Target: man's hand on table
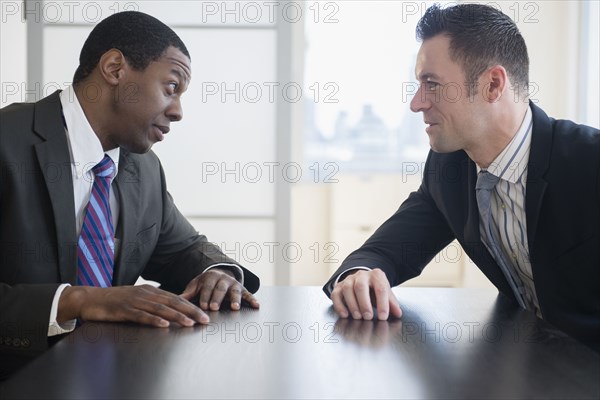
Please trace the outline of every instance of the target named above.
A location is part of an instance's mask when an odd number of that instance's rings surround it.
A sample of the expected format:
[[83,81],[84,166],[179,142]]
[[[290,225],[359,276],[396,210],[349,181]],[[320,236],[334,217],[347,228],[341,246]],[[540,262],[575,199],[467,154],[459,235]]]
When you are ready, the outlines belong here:
[[235,311],[240,310],[242,304],[242,300],[249,304],[252,308],[259,308],[259,304],[255,297],[239,282],[233,276],[229,270],[221,269],[217,267],[209,270],[199,275],[190,282],[180,297],[186,300],[192,300],[194,297],[199,296],[199,304],[201,309],[207,311],[216,311],[220,309],[224,301],[229,303],[230,308]]
[[[229,271],[213,268],[199,275],[190,281],[183,293],[179,295],[148,285],[101,288],[85,286],[70,286],[64,289],[59,301],[57,319],[61,323],[78,318],[87,321],[132,322],[159,327],[168,327],[172,322],[185,326],[192,326],[198,323],[207,324],[210,320],[205,311],[218,311],[224,301],[228,302],[232,310],[239,310],[244,299],[252,308],[258,308],[260,303],[233,276]],[[199,295],[199,307],[189,301]]]
[[59,323],[78,318],[87,321],[134,322],[159,327],[168,327],[173,321],[183,326],[192,326],[197,323],[204,324],[209,322],[209,316],[201,309],[182,297],[149,285],[125,286],[106,288],[101,288],[85,286],[71,286],[64,289],[59,301],[57,319]]
[[375,307],[377,312],[377,316],[379,320],[387,320],[390,315],[399,318],[403,315],[397,300],[392,291],[388,280],[384,272],[379,269],[367,270],[358,270],[354,272],[337,282],[331,294],[334,310],[343,318],[349,318],[371,320],[373,317],[373,307]]

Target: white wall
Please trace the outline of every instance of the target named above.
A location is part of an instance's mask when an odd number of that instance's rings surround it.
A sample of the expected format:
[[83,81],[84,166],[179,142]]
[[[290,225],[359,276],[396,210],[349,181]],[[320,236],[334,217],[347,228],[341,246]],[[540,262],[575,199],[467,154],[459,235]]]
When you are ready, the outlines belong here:
[[3,107],[14,102],[20,102],[25,101],[24,92],[26,88],[27,59],[26,56],[26,26],[20,11],[19,2],[14,2],[0,1],[0,90],[1,94],[0,99],[0,107]]
[[[520,19],[517,23],[523,35],[527,45],[530,59],[530,81],[535,91],[531,98],[552,117],[577,120],[577,96],[579,88],[579,83],[577,74],[579,53],[578,36],[578,28],[580,24],[579,10],[581,5],[579,1],[553,1],[533,2],[523,1],[518,3]],[[500,2],[504,4],[509,2]]]

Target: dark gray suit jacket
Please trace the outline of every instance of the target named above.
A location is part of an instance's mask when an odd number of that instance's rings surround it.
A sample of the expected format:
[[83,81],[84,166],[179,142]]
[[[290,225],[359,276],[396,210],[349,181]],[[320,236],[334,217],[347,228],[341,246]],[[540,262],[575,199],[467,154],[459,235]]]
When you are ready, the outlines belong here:
[[[55,292],[60,283],[76,284],[77,244],[71,164],[59,97],[57,92],[36,103],[11,105],[0,111],[0,353],[6,354],[10,352],[19,356],[39,353],[48,347],[47,331],[51,304]],[[113,285],[132,285],[139,276],[160,282],[163,288],[179,294],[191,279],[213,264],[222,262],[235,263],[204,237],[198,234],[177,209],[166,188],[165,177],[158,158],[152,152],[140,155],[121,150],[119,170],[114,186],[120,203],[120,214],[116,235],[120,242],[120,251],[116,258],[113,279]],[[259,278],[244,268],[245,285],[250,292],[257,292],[259,285]]]
[[[532,271],[538,300],[544,319],[570,334],[599,349],[600,339],[600,130],[566,121],[549,118],[540,108],[531,103],[533,123],[532,138],[526,188],[527,233]],[[501,270],[481,241],[479,229],[479,217],[475,191],[477,175],[475,163],[463,151],[446,154],[430,152],[425,167],[422,185],[417,192],[412,193],[395,214],[381,226],[363,246],[348,256],[323,289],[330,296],[329,286],[339,275],[353,267],[364,266],[383,269],[393,287],[419,275],[426,264],[452,240],[457,239],[468,255],[499,290],[514,300],[514,295]]]

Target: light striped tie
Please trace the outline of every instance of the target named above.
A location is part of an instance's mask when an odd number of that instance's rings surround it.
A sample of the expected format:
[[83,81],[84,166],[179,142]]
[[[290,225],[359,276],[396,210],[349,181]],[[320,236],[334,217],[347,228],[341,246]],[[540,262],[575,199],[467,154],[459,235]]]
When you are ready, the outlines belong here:
[[109,156],[105,155],[102,161],[92,169],[95,175],[89,203],[86,208],[85,216],[78,243],[78,261],[77,284],[81,285],[101,287],[112,287],[112,281],[114,261],[114,230],[109,201],[110,186],[116,171],[115,165]]
[[526,296],[525,290],[515,270],[511,265],[500,246],[497,230],[492,227],[491,198],[492,191],[500,178],[486,171],[483,170],[479,172],[476,184],[476,195],[481,221],[483,224],[483,239],[484,243],[501,269],[513,291],[518,302],[522,308],[527,309],[524,299]]

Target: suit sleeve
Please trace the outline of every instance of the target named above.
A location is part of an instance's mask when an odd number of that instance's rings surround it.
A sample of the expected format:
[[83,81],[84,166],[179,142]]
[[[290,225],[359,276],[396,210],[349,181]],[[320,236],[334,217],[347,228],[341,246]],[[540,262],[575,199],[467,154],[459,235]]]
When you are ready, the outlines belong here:
[[258,290],[260,283],[258,277],[222,252],[219,247],[207,240],[206,236],[199,234],[176,207],[171,195],[167,192],[164,173],[161,166],[160,171],[162,183],[163,218],[158,241],[151,257],[142,275],[146,279],[159,281],[164,289],[176,293],[182,293],[189,281],[211,266],[220,263],[240,265],[244,274],[244,285],[252,294]]
[[0,282],[0,356],[3,360],[0,367],[0,379],[11,374],[16,369],[47,349],[49,344],[48,328],[51,304],[59,284],[15,285],[11,286]]
[[[376,231],[360,248],[349,255],[323,288],[325,293],[330,297],[332,284],[339,275],[352,268],[361,266],[373,269],[378,268],[384,271],[391,285],[395,286],[420,274],[422,270],[433,257],[454,239],[453,233],[431,197],[426,173],[423,183],[417,191],[410,194],[408,198],[400,207],[397,212],[379,227]],[[427,170],[429,161],[425,168]]]

